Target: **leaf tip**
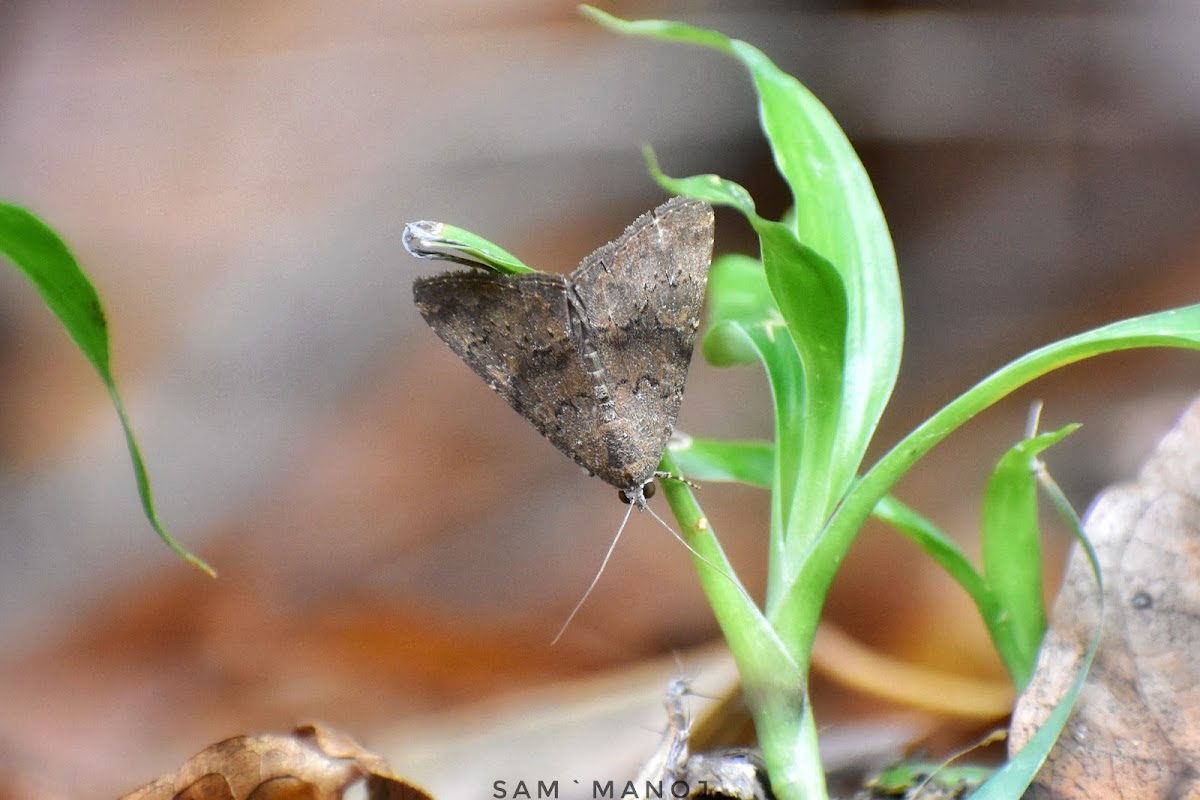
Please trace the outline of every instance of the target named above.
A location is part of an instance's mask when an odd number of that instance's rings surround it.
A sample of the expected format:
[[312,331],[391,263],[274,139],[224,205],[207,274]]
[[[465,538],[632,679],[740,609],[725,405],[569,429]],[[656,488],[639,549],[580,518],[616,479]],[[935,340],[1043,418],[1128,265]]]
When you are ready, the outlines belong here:
[[188,550],[167,533],[165,529],[154,520],[152,520],[152,525],[160,537],[168,546],[174,552],[188,563],[215,580],[218,576],[215,569],[205,561]]
[[219,576],[216,570],[203,560],[189,553],[185,558],[188,562],[202,571],[210,578],[215,579]]
[[578,6],[579,13],[586,18],[601,25],[612,26],[621,21],[616,17],[594,6],[585,3]]

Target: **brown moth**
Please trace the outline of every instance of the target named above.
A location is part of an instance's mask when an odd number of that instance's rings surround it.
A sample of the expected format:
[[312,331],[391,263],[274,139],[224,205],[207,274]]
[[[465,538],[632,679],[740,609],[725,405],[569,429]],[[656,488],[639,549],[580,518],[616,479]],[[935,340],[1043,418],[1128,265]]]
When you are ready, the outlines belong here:
[[416,279],[413,286],[415,304],[427,322],[462,360],[555,446],[592,474],[615,486],[626,500],[644,509],[655,472],[677,416],[692,353],[712,253],[714,220],[712,208],[704,202],[676,197],[634,221],[619,238],[592,253],[568,276],[536,272],[505,275],[480,268]]

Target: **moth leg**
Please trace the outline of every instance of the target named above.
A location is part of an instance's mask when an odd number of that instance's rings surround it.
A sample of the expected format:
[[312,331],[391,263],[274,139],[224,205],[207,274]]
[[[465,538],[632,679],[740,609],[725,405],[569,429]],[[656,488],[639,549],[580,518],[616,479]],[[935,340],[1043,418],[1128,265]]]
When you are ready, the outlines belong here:
[[656,470],[654,473],[654,478],[666,480],[673,480],[683,483],[692,489],[698,489],[702,487],[681,475],[676,475],[668,471]]

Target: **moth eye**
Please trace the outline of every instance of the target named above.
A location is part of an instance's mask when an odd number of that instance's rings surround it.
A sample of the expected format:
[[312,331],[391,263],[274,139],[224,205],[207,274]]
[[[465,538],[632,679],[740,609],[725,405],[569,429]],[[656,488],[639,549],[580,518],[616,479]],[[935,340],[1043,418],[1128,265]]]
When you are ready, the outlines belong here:
[[[648,500],[654,496],[656,492],[656,485],[653,483],[647,483],[642,490],[642,495],[644,500]],[[627,493],[623,490],[618,490],[618,496],[621,502],[625,504],[630,504],[631,501]]]

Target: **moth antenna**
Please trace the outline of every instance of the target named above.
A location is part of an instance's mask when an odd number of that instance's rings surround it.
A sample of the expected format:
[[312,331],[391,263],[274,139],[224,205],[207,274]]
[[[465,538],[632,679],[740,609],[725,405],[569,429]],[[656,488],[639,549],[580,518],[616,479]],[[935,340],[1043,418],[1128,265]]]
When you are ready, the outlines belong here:
[[656,520],[694,556],[706,564],[727,580],[749,601],[753,604],[756,603],[740,582],[715,563],[703,556],[694,548],[673,528],[661,517],[647,505],[645,509]]
[[625,528],[634,507],[631,502],[620,525],[594,577],[582,596],[570,613],[550,643],[551,647],[557,643],[563,635],[567,628],[597,584],[609,561]]

